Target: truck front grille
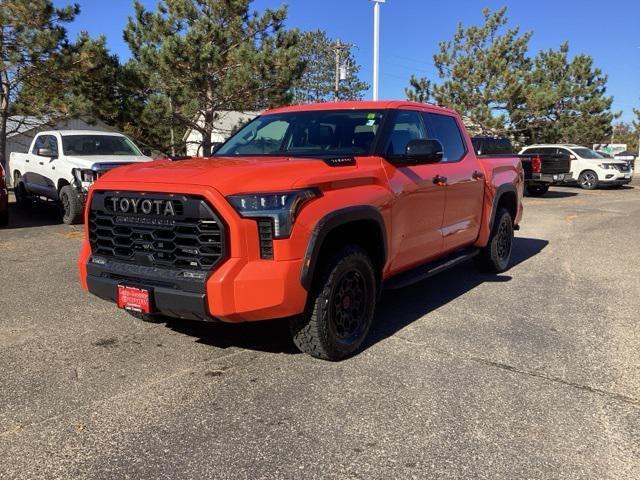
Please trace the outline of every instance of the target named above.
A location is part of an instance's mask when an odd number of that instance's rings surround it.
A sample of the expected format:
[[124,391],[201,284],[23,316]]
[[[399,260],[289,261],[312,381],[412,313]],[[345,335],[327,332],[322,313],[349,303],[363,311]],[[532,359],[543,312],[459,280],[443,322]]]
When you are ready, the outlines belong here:
[[[89,240],[93,255],[141,265],[188,270],[212,270],[226,255],[226,229],[221,219],[202,197],[187,195],[173,195],[150,193],[108,192],[97,191],[93,194],[89,215]],[[167,202],[171,203],[169,209]]]

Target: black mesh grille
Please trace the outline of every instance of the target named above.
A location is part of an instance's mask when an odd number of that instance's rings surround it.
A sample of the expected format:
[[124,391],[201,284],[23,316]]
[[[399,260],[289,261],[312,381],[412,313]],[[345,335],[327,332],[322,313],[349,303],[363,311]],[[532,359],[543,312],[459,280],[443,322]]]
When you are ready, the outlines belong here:
[[[89,239],[93,254],[142,265],[193,270],[211,270],[225,255],[226,242],[224,224],[205,200],[199,197],[182,195],[145,194],[124,192],[95,192],[92,199],[89,217]],[[122,211],[118,206],[121,199],[137,202],[138,210]],[[144,199],[153,201],[150,213],[143,213],[141,206]],[[171,201],[171,209],[167,213],[165,206],[167,201]]]

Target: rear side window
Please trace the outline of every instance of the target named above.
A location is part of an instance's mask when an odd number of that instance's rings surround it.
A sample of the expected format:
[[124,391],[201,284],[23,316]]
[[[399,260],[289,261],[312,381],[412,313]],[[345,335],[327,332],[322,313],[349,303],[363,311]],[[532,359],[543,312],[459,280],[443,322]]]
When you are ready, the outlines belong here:
[[427,128],[429,133],[429,137],[438,140],[442,144],[444,156],[443,162],[455,162],[461,160],[466,153],[464,141],[457,123],[454,117],[426,112],[423,114]]

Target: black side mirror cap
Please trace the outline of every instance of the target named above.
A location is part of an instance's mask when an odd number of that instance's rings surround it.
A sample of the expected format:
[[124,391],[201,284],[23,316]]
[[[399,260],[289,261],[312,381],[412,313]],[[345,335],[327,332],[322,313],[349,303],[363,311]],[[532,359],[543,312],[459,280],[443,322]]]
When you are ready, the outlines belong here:
[[444,157],[442,144],[438,140],[432,139],[413,139],[408,142],[405,152],[405,157],[406,161],[417,164],[433,163],[437,163],[442,161]]

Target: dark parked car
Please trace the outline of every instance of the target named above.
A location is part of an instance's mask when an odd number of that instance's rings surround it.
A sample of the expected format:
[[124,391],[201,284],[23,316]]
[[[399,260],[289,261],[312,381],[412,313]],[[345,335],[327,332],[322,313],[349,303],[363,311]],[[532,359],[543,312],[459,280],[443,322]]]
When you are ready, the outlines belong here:
[[4,226],[8,224],[9,215],[8,214],[8,192],[6,183],[5,178],[5,171],[1,164],[0,167],[0,226]]
[[[527,151],[527,153],[518,155],[521,160],[525,174],[525,191],[530,196],[543,196],[548,190],[550,185],[559,184],[571,177],[571,158],[556,151],[540,149],[540,151],[536,150]],[[472,137],[473,148],[478,156],[512,156],[514,151],[511,141],[507,138],[483,136]]]

